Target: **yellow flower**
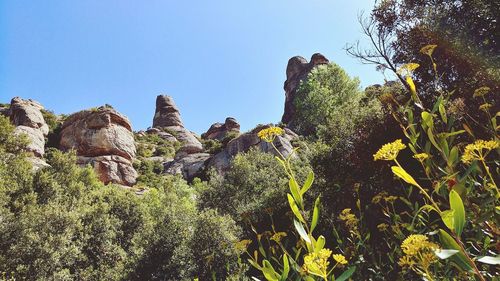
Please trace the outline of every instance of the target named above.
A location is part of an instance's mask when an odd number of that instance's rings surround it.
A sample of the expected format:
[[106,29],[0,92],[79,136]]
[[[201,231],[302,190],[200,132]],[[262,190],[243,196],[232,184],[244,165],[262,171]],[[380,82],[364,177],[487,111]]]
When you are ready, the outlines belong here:
[[489,87],[483,86],[485,87],[481,87],[475,90],[473,96],[474,98],[479,97],[481,97],[489,93],[491,89]]
[[465,149],[464,153],[462,156],[462,163],[469,164],[476,160],[484,161],[486,157],[490,151],[499,147],[500,143],[496,140],[484,141],[486,140],[477,140],[472,144],[468,144]]
[[406,145],[402,143],[402,139],[399,139],[395,141],[394,142],[383,145],[377,152],[377,153],[372,156],[374,156],[374,160],[385,160],[389,161],[394,160],[396,159],[399,152],[400,151],[406,148]]
[[354,235],[359,236],[358,224],[359,222],[358,218],[352,213],[350,208],[346,208],[339,214],[338,218],[344,222],[346,226]]
[[274,233],[270,239],[276,242],[276,243],[280,243],[280,242],[282,238],[287,236],[287,233],[285,232],[276,232],[278,233]]
[[427,45],[421,48],[420,51],[420,52],[429,56],[432,56],[434,49],[438,46],[436,45],[430,44],[432,45]]
[[269,127],[258,132],[258,137],[263,140],[270,143],[273,142],[276,137],[281,135],[285,132],[284,131],[282,128],[278,127]]
[[408,63],[403,65],[397,70],[397,73],[403,76],[408,77],[406,76],[411,76],[415,69],[416,70],[420,65],[416,63]]
[[326,277],[328,269],[329,263],[328,258],[331,256],[332,252],[331,250],[325,248],[318,252],[314,252],[307,254],[304,258],[304,262],[303,269],[308,273],[323,277]]
[[389,225],[384,223],[377,225],[377,229],[382,232],[386,231],[388,229]]
[[483,104],[479,106],[479,110],[481,110],[487,112],[488,112],[488,111],[492,106],[492,104],[488,103],[484,103],[486,104]]
[[247,239],[239,241],[235,243],[234,242],[234,246],[236,250],[242,252],[246,251],[247,248],[249,244],[251,244],[252,241]]
[[416,154],[412,157],[414,158],[421,162],[422,162],[429,158],[430,157],[429,154],[425,153],[420,153]]
[[428,240],[427,236],[419,234],[414,234],[416,235],[411,235],[406,238],[401,245],[401,249],[402,249],[405,256],[401,257],[398,264],[403,267],[407,267],[411,269],[421,269],[426,272],[430,265],[438,260],[437,256],[435,255],[435,251],[441,248],[436,244]]
[[333,258],[336,262],[342,264],[340,265],[344,265],[348,263],[345,257],[341,254],[335,254],[334,253]]

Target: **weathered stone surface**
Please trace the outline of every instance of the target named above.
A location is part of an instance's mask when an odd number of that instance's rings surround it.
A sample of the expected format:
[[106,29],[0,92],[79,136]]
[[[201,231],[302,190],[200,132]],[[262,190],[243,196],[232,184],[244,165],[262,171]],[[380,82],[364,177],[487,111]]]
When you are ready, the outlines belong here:
[[183,178],[190,181],[195,177],[199,176],[203,172],[206,167],[207,160],[212,156],[207,153],[194,153],[196,154],[191,154],[181,158],[173,160],[169,162],[164,163],[164,167],[165,173],[172,174],[182,174]]
[[77,164],[84,165],[90,164],[94,169],[102,182],[106,184],[110,183],[114,183],[128,186],[132,186],[136,183],[136,179],[138,175],[136,171],[133,167],[129,159],[116,155],[102,155],[104,156],[88,157],[82,156],[78,156]]
[[239,134],[240,132],[240,125],[235,118],[229,117],[225,119],[225,123],[214,123],[201,137],[204,139],[208,139],[223,140],[229,133],[233,132]]
[[85,156],[118,155],[130,160],[135,157],[136,149],[130,123],[126,117],[113,109],[103,107],[96,110],[84,110],[69,116],[62,126],[60,137],[60,148],[64,150],[75,149],[78,155]]
[[[153,119],[153,129],[166,132],[173,136],[177,140],[182,143],[181,147],[178,151],[179,155],[184,155],[203,152],[203,147],[201,143],[198,139],[195,134],[185,128],[180,118],[180,114],[171,96],[159,95],[156,100],[156,106],[155,115]],[[170,136],[164,135],[163,136],[170,138]]]
[[180,117],[180,113],[175,104],[172,97],[164,95],[158,95],[156,101],[156,106],[155,115],[153,121],[153,127],[159,128],[158,127],[183,126],[183,124]]
[[25,126],[40,130],[44,135],[47,135],[49,130],[48,126],[45,121],[41,112],[44,108],[41,104],[31,99],[26,100],[16,97],[11,100],[10,111],[10,118],[12,123],[17,126]]
[[299,56],[293,57],[289,60],[287,67],[286,72],[287,79],[284,84],[285,96],[285,106],[284,113],[282,117],[282,122],[288,124],[293,118],[295,111],[294,101],[297,89],[301,81],[305,80],[312,69],[318,65],[327,64],[329,63],[329,60],[321,54],[317,53],[311,57],[311,61],[309,62],[304,58]]
[[132,185],[136,183],[137,174],[132,165],[132,161],[136,154],[136,149],[133,135],[131,125],[126,116],[109,107],[101,107],[95,110],[84,110],[71,115],[66,120],[62,126],[59,145],[62,150],[67,150],[74,149],[79,157],[79,164],[91,164],[94,168],[102,181],[107,184],[111,182],[126,185]]
[[37,157],[43,157],[45,150],[44,151],[45,141],[45,136],[47,136],[49,129],[40,110],[43,110],[43,106],[39,103],[30,99],[26,100],[19,97],[16,97],[11,100],[10,108],[6,114],[10,117],[11,123],[16,126],[15,133],[18,134],[25,134],[28,138],[30,142],[27,148],[27,150],[33,153]]
[[23,134],[27,136],[30,142],[29,143],[27,147],[27,150],[31,152],[37,157],[43,157],[44,153],[45,139],[45,137],[41,130],[22,125],[20,126],[16,126],[14,132],[14,133],[19,135]]
[[[242,134],[229,142],[224,150],[213,156],[210,160],[208,166],[213,167],[217,170],[223,172],[229,168],[232,158],[238,154],[246,152],[253,147],[257,147],[261,151],[278,155],[272,145],[261,140],[257,135],[259,131],[270,126],[259,126],[250,132]],[[285,129],[285,135],[276,137],[274,144],[281,154],[286,157],[292,152],[293,148],[291,141],[298,136],[292,131],[288,129]]]

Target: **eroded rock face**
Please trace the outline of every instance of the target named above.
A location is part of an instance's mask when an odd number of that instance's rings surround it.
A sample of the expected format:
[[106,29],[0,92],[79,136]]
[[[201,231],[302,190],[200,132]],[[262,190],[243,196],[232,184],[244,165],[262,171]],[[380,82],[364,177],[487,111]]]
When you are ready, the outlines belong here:
[[96,110],[84,110],[73,114],[66,119],[62,126],[59,145],[61,149],[66,151],[72,149],[76,150],[80,164],[92,164],[101,179],[104,183],[115,183],[130,186],[136,183],[137,174],[132,165],[132,161],[136,154],[136,148],[130,122],[126,117],[115,110],[107,107],[101,107]]
[[291,122],[294,116],[295,110],[294,102],[297,89],[301,81],[305,80],[312,69],[318,65],[327,64],[329,63],[329,60],[321,54],[317,53],[311,57],[311,61],[309,62],[304,58],[300,56],[292,57],[289,61],[287,66],[286,73],[287,79],[284,84],[285,96],[285,106],[284,113],[282,117],[282,122],[287,124]]
[[[217,171],[223,172],[229,169],[232,158],[236,156],[237,154],[249,151],[252,147],[256,147],[260,150],[267,153],[278,154],[272,146],[272,145],[260,139],[257,135],[259,131],[270,126],[259,126],[252,131],[243,134],[230,141],[225,149],[212,157],[208,165],[210,167],[214,167]],[[285,135],[276,137],[274,144],[281,154],[286,157],[292,153],[293,148],[291,141],[298,136],[289,129],[285,129]]]
[[181,147],[178,153],[185,155],[203,152],[203,147],[201,143],[198,139],[195,134],[185,128],[181,120],[179,111],[176,106],[173,100],[170,96],[160,95],[156,99],[156,106],[155,115],[153,119],[153,128],[160,128],[174,137],[180,142],[182,143]]
[[240,125],[235,118],[229,117],[227,117],[224,123],[215,123],[210,127],[208,131],[204,133],[201,137],[204,139],[206,139],[223,140],[229,133],[233,132],[239,134],[240,132]]
[[10,108],[7,114],[10,118],[11,122],[16,126],[15,131],[16,134],[25,134],[30,141],[27,149],[37,157],[42,158],[45,152],[44,145],[45,147],[45,138],[49,132],[49,128],[44,119],[41,110],[45,109],[41,104],[31,99],[26,100],[16,97],[11,100]]
[[205,170],[207,162],[210,159],[211,155],[207,153],[195,153],[164,163],[164,169],[165,173],[172,174],[181,174],[185,180],[190,181],[201,174]]

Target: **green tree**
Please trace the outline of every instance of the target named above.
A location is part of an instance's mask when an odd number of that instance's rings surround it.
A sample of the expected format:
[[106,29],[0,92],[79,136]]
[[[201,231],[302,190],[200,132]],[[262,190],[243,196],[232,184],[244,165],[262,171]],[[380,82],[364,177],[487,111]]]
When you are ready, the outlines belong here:
[[349,136],[360,122],[365,122],[371,118],[377,118],[381,112],[378,100],[372,97],[366,96],[364,92],[360,90],[359,81],[357,78],[350,78],[346,72],[339,66],[333,63],[328,65],[319,66],[311,71],[306,81],[301,84],[298,90],[295,101],[296,109],[296,114],[292,123],[293,129],[302,134],[306,135],[315,134],[320,137],[326,137],[332,143]]

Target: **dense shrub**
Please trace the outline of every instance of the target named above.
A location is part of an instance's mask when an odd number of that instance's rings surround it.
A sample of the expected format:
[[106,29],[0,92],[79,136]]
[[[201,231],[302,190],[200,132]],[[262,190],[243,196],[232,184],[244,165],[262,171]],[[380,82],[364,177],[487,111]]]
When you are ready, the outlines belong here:
[[350,78],[344,70],[334,63],[326,65],[322,65],[314,68],[308,76],[306,81],[300,85],[295,98],[296,114],[291,122],[292,128],[301,134],[306,135],[315,134],[320,137],[324,136],[329,139],[331,144],[350,136],[355,130],[357,125],[363,122],[369,122],[373,119],[377,119],[381,114],[381,109],[378,100],[373,97],[368,97],[364,92],[359,89],[359,80]]
[[[50,166],[34,172],[23,150],[27,142],[25,137],[13,135],[13,127],[6,118],[0,116],[0,234],[0,272],[6,279],[13,278],[21,280],[193,280],[196,276],[203,280],[210,279],[212,275],[221,276],[239,274],[238,253],[231,247],[238,238],[239,230],[231,219],[209,210],[200,213],[196,207],[196,190],[178,177],[158,175],[155,163],[146,163],[143,169],[146,175],[143,183],[152,185],[144,195],[139,196],[128,190],[112,185],[104,186],[97,178],[92,168],[76,166],[76,156],[71,153],[63,153],[54,149],[48,151],[46,160]],[[212,267],[199,261],[208,259],[212,254],[217,260]],[[219,240],[209,240],[210,233],[218,233]],[[197,231],[206,233],[198,235]]]
[[[263,228],[269,225],[269,213],[281,221],[287,211],[287,202],[283,199],[286,194],[286,188],[288,181],[287,175],[275,160],[272,154],[264,153],[256,149],[252,149],[246,153],[238,154],[234,159],[229,170],[225,175],[212,174],[207,188],[203,190],[200,196],[200,206],[203,208],[210,208],[217,209],[220,213],[229,215],[241,225],[245,226],[246,231],[245,235],[249,236],[250,228],[247,222],[252,222],[256,227]],[[309,169],[306,160],[297,159],[296,165],[298,174],[302,175],[308,172]]]

